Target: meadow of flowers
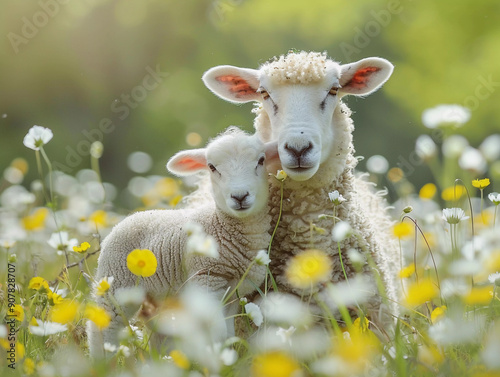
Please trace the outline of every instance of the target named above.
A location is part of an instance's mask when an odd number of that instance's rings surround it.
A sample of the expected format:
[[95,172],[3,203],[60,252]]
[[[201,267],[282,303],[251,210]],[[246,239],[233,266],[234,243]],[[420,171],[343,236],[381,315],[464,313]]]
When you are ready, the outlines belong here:
[[[138,285],[113,296],[108,291],[114,280],[112,276],[97,281],[93,278],[102,239],[130,211],[154,208],[175,208],[187,191],[181,181],[160,176],[149,176],[132,162],[131,167],[136,174],[124,190],[104,181],[99,169],[99,160],[105,151],[101,143],[95,141],[90,152],[89,167],[72,175],[53,170],[50,158],[50,140],[55,137],[50,129],[33,126],[25,136],[26,155],[15,158],[4,172],[0,187],[0,317],[1,376],[212,376],[294,377],[307,376],[500,376],[500,226],[497,212],[500,194],[493,191],[500,186],[500,135],[489,136],[475,149],[457,130],[469,121],[469,110],[455,106],[441,106],[425,111],[422,121],[431,133],[418,138],[414,154],[415,167],[426,163],[433,175],[423,187],[414,187],[403,167],[389,167],[383,156],[373,156],[366,162],[372,177],[395,194],[393,236],[398,239],[403,262],[398,272],[401,285],[400,310],[393,329],[377,329],[364,314],[363,304],[371,287],[360,277],[335,285],[328,282],[330,259],[321,249],[306,250],[290,261],[286,272],[291,284],[304,290],[303,300],[281,294],[271,279],[258,305],[238,296],[236,289],[229,290],[223,302],[216,302],[199,290],[189,286],[161,303],[152,301]],[[88,355],[85,328],[88,320],[102,330],[109,325],[110,315],[93,302],[93,290],[118,308],[130,302],[142,303],[143,307],[136,317],[127,322],[118,345],[104,344],[106,359],[93,361]],[[212,315],[231,300],[240,300],[241,312],[236,319],[240,337],[216,338]],[[140,279],[154,274],[158,263],[150,250],[130,250],[126,266]],[[332,214],[332,236],[339,241],[352,235],[352,230]],[[162,352],[149,347],[149,338],[156,332],[170,337],[169,348]],[[356,250],[349,250],[349,259],[361,269],[368,261]],[[211,258],[218,255],[200,239],[196,252]],[[268,264],[272,254],[272,244],[268,250],[260,252],[253,263]],[[325,200],[342,207],[345,198],[333,191]],[[40,178],[32,183],[24,180],[28,168],[37,170]],[[322,284],[326,296],[314,294],[311,288]],[[356,317],[349,316],[347,307],[355,307]],[[289,179],[281,171],[275,179]],[[379,281],[378,291],[383,295],[384,287]],[[35,164],[27,164],[33,152]],[[312,225],[312,231],[325,231]]]

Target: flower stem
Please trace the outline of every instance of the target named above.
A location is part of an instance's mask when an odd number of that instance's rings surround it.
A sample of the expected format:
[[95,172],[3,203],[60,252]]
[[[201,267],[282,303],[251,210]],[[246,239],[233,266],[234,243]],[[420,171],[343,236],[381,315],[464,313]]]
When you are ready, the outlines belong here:
[[241,278],[238,282],[236,286],[225,298],[223,302],[223,306],[224,305],[227,303],[231,296],[233,296],[236,292],[248,274],[253,266],[256,262],[254,258],[245,271]]
[[49,203],[49,198],[48,198],[46,190],[44,177],[43,172],[43,168],[41,163],[40,152],[39,150],[35,150],[35,153],[38,171],[40,175],[42,186],[43,195],[47,203],[48,201]]
[[337,242],[338,247],[338,251],[341,264],[342,269],[346,282],[348,282],[348,280],[344,265],[342,256],[341,251],[340,242]]
[[271,238],[268,249],[268,255],[270,258],[271,254],[271,249],[272,243],[278,228],[281,218],[282,214],[283,202],[283,181],[281,181],[280,184],[280,202],[279,213],[277,221],[275,227],[271,236]]
[[52,165],[47,155],[42,146],[41,148],[40,146],[40,151],[44,160],[47,165],[48,168],[49,184],[50,202],[54,205],[55,205],[54,198],[52,172]]
[[[282,216],[283,204],[283,192],[284,180],[280,180],[280,204],[278,218],[276,224],[272,233],[268,248],[268,255],[270,259],[271,253],[272,243],[276,233]],[[265,283],[265,287],[264,294],[267,294],[268,288],[268,275],[270,274],[270,270],[269,265],[266,272]]]

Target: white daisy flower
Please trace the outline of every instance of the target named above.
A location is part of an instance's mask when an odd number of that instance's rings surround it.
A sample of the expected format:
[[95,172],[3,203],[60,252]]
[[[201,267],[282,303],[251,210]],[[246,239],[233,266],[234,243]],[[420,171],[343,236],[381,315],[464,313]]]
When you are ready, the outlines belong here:
[[269,265],[270,261],[271,261],[268,255],[266,250],[260,250],[257,254],[255,258],[256,263],[260,265]]
[[489,282],[493,284],[498,285],[500,286],[500,272],[495,272],[497,273],[490,274],[488,277]]
[[500,193],[494,192],[491,193],[487,195],[489,199],[495,206],[500,204]]
[[464,214],[466,213],[460,208],[444,208],[442,212],[443,213],[442,217],[443,219],[444,220],[450,224],[457,224],[461,221],[468,219],[470,218]]
[[436,156],[437,152],[437,147],[433,139],[429,136],[424,134],[419,136],[416,141],[415,151],[419,157],[425,161],[430,159]]
[[55,334],[66,331],[68,329],[66,324],[61,324],[53,322],[37,320],[37,326],[29,326],[29,330],[33,335],[42,336],[46,336]]
[[263,317],[262,313],[260,309],[256,304],[252,303],[249,303],[245,305],[245,310],[249,317],[251,318],[255,325],[259,327],[262,323],[263,321]]
[[331,192],[328,194],[329,198],[334,205],[339,205],[346,201],[346,199],[340,194],[338,190],[333,190],[335,191]]
[[283,342],[284,343],[288,343],[291,347],[292,343],[291,338],[293,334],[296,330],[296,329],[293,325],[286,329],[279,327],[275,334],[279,337],[280,337]]
[[470,110],[466,108],[459,105],[441,105],[425,110],[422,115],[422,121],[425,126],[432,129],[439,127],[454,126],[459,127],[466,123],[470,118]]
[[353,231],[351,227],[348,223],[344,221],[339,221],[335,226],[332,231],[332,239],[337,242],[343,241],[345,239],[351,236]]
[[42,146],[46,144],[52,139],[53,135],[52,131],[50,129],[35,125],[28,132],[24,137],[23,144],[27,147],[34,150],[39,150]]
[[71,250],[75,247],[79,245],[78,240],[75,238],[69,239],[69,233],[62,231],[53,233],[47,242],[52,247],[57,250],[59,255],[62,255],[64,251]]
[[117,351],[117,346],[112,344],[108,342],[105,342],[103,346],[103,347],[105,351],[113,353]]

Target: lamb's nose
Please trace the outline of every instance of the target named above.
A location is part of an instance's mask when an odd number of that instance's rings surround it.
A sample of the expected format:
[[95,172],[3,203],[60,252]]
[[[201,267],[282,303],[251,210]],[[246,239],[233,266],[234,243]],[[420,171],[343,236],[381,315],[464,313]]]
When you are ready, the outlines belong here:
[[301,148],[302,147],[290,146],[287,142],[284,147],[284,148],[294,155],[297,158],[299,158],[303,156],[311,149],[313,148],[312,143],[309,142],[308,145]]
[[243,203],[245,199],[249,196],[249,192],[247,190],[247,192],[239,194],[233,195],[235,194],[231,194],[231,198],[238,202],[240,204],[240,208],[244,207],[243,206]]

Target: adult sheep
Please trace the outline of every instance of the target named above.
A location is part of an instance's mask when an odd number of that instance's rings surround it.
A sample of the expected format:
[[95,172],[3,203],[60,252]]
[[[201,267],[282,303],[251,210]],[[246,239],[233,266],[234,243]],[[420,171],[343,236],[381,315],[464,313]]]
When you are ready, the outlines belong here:
[[[182,176],[193,174],[203,170],[209,171],[214,201],[195,209],[163,210],[153,210],[135,213],[116,225],[103,242],[96,275],[97,280],[107,277],[114,277],[109,293],[114,295],[118,289],[134,287],[138,279],[127,267],[127,255],[135,249],[147,249],[153,252],[159,265],[152,276],[141,278],[139,283],[152,297],[161,298],[180,289],[186,281],[197,283],[220,300],[230,287],[234,289],[260,250],[267,248],[270,240],[268,232],[271,220],[267,206],[268,190],[267,172],[264,165],[267,156],[277,156],[275,143],[264,144],[255,135],[251,136],[232,126],[229,130],[212,140],[206,148],[179,152],[168,162],[167,167],[172,173]],[[111,325],[100,332],[90,320],[88,333],[90,354],[95,357],[103,356],[103,346],[105,342],[117,344],[117,334],[124,324],[117,308],[105,297],[96,295],[96,301],[111,314]],[[195,235],[187,235],[200,226],[206,235],[212,236],[219,248],[219,258],[211,258],[194,254],[185,257],[185,249],[193,241],[203,248],[204,238],[192,239]],[[239,294],[247,295],[263,282],[266,266],[253,263],[246,278],[239,287]],[[236,302],[226,307],[226,317],[235,314],[240,304]],[[132,317],[139,307],[123,307],[126,317]],[[234,333],[233,318],[227,321],[228,334]],[[219,334],[222,339],[227,334]]]
[[[312,246],[328,253],[333,259],[332,282],[345,280],[341,265],[337,243],[332,238],[332,219],[318,217],[324,213],[332,214],[334,204],[328,200],[330,192],[337,190],[347,200],[336,207],[337,217],[350,224],[355,234],[340,243],[340,249],[348,278],[356,274],[348,255],[348,249],[355,249],[365,254],[369,253],[378,267],[384,283],[389,309],[382,302],[381,295],[375,294],[368,305],[371,319],[377,324],[393,323],[393,317],[398,315],[398,286],[395,275],[399,267],[399,254],[397,244],[389,233],[392,222],[386,213],[384,200],[374,192],[372,186],[354,173],[357,162],[352,141],[353,124],[350,109],[341,101],[345,95],[364,96],[376,91],[390,77],[394,66],[383,58],[367,58],[354,63],[341,65],[327,57],[325,53],[290,52],[264,64],[258,70],[231,66],[218,66],[210,69],[203,76],[204,84],[219,97],[234,103],[258,101],[254,126],[263,141],[277,141],[281,166],[290,178],[284,181],[282,217],[271,250],[271,269],[281,291],[286,291],[303,294],[292,287],[285,278],[284,269],[290,257]],[[270,206],[274,225],[278,217],[280,202],[280,183],[271,178]],[[365,264],[364,273],[374,281],[374,272]],[[312,225],[327,230],[323,234],[311,231]]]

